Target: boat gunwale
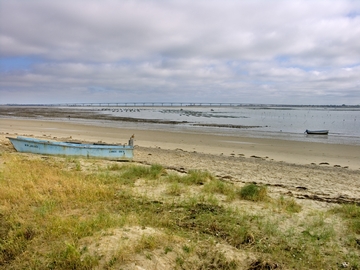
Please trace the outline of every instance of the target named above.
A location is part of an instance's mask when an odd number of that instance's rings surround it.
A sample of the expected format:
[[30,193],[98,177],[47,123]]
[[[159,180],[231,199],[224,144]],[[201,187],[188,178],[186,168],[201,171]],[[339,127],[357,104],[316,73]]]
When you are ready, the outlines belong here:
[[127,145],[115,145],[99,144],[77,143],[65,142],[46,140],[39,139],[19,136],[15,138],[13,137],[6,137],[10,140],[16,140],[21,142],[25,142],[37,144],[48,145],[63,147],[77,148],[98,149],[98,150],[103,149],[110,150],[108,149],[127,150],[133,150],[134,148],[133,146]]

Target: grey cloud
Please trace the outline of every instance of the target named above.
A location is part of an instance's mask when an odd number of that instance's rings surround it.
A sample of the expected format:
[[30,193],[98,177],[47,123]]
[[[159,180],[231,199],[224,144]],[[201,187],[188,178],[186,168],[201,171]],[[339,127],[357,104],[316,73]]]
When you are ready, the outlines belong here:
[[[332,97],[337,90],[344,98],[352,96],[348,101],[360,103],[360,96],[354,89],[359,89],[360,65],[360,15],[360,2],[347,0],[329,1],[172,1],[116,1],[112,0],[98,1],[46,1],[42,0],[22,1],[0,1],[0,57],[38,57],[41,61],[32,65],[29,69],[1,73],[0,92],[10,100],[21,93],[41,91],[52,92],[54,97],[62,91],[70,91],[73,99],[80,100],[85,98],[104,101],[122,98],[172,99],[197,98],[201,101],[214,100],[249,102],[255,99],[263,102],[282,99],[291,103],[295,97],[303,96],[299,102],[319,102],[322,96]],[[98,95],[105,90],[108,95]]]

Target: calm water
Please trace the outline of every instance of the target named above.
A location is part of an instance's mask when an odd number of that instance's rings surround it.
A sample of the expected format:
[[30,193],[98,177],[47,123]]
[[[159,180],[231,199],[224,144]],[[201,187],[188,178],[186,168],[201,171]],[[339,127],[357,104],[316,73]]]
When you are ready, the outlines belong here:
[[[179,121],[186,121],[186,123],[175,125],[143,123],[120,123],[110,121],[104,124],[115,126],[123,126],[135,128],[162,129],[177,131],[200,132],[227,135],[232,135],[247,136],[269,138],[278,138],[290,140],[348,144],[355,144],[360,145],[360,108],[308,108],[302,107],[284,108],[276,107],[270,108],[248,107],[135,107],[93,107],[92,110],[99,113],[107,114],[124,117]],[[210,124],[256,126],[260,127],[244,129],[217,127],[200,127],[195,125],[197,124]],[[329,136],[324,136],[304,135],[305,129],[325,129],[329,130]]]

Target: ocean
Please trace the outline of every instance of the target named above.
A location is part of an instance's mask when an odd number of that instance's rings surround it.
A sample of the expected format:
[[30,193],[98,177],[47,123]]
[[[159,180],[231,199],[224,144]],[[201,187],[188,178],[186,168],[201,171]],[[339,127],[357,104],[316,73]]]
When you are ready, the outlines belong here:
[[[158,107],[137,107],[133,106],[125,107],[109,106],[107,107],[85,107],[87,109],[97,113],[120,117],[155,120],[152,122],[131,122],[101,121],[102,125],[120,126],[132,128],[150,129],[187,132],[210,133],[214,134],[238,136],[247,136],[261,138],[275,138],[289,140],[356,145],[360,145],[360,107],[313,107],[243,106],[212,106]],[[304,134],[306,129],[313,130],[325,129],[330,131],[328,135],[308,135]],[[178,124],[163,124],[158,122],[161,121],[174,121]],[[82,106],[77,108],[84,109]]]

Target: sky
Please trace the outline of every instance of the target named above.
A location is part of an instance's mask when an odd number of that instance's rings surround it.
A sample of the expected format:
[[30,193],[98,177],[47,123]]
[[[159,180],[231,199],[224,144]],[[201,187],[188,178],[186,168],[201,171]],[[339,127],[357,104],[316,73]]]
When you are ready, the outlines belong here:
[[63,0],[59,1],[39,0],[0,0],[0,104],[39,104],[114,102],[209,102],[271,104],[317,105],[334,104],[360,105],[360,0],[190,0]]

